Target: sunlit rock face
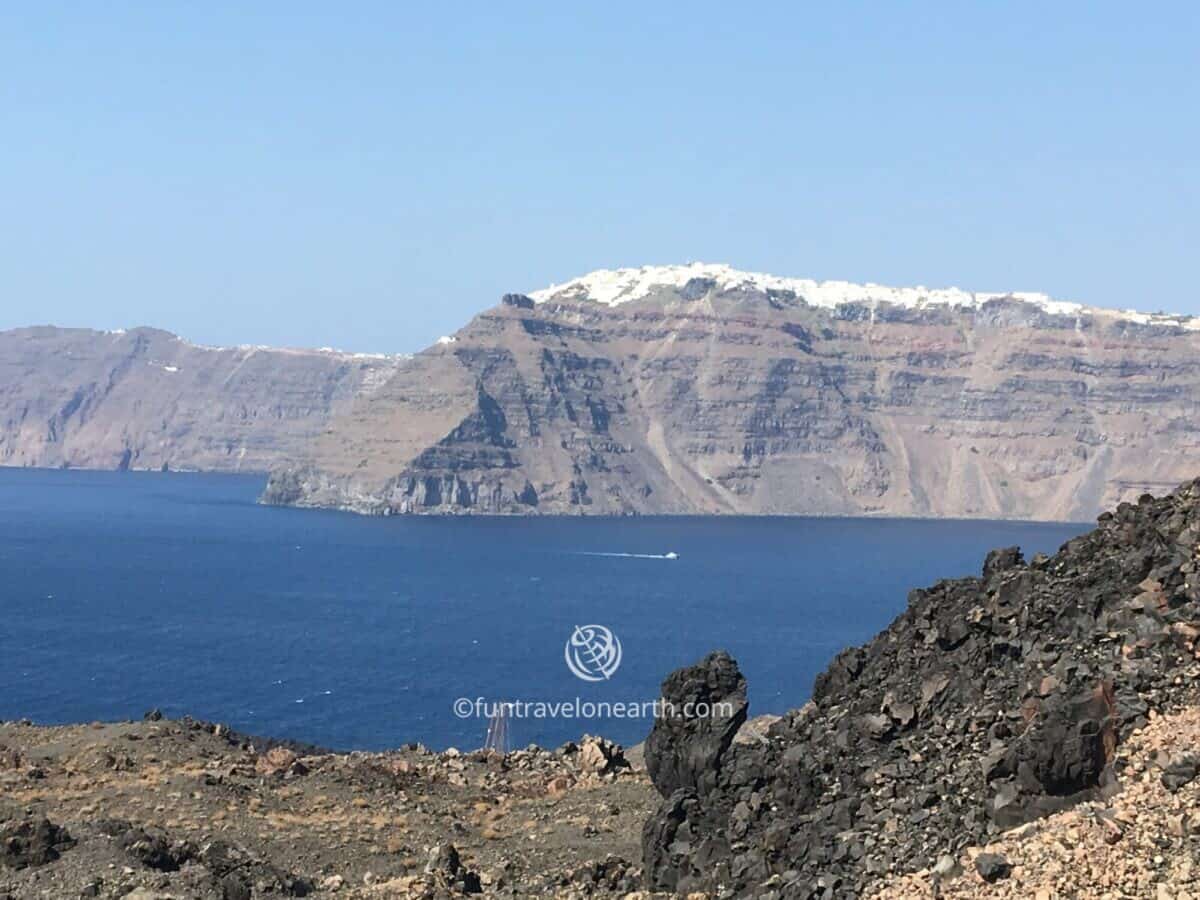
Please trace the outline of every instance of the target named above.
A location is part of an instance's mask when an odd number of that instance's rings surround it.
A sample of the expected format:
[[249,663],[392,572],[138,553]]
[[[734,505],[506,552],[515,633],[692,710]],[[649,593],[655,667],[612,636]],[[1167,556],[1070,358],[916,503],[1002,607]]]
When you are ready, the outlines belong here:
[[115,332],[43,327],[0,332],[0,465],[102,469],[153,469],[261,472],[301,457],[334,416],[391,378],[397,359],[327,350],[282,350],[259,347],[216,348],[194,345],[162,330],[144,328]]
[[785,279],[705,263],[597,272],[529,295],[513,294],[428,350],[391,364],[386,382],[354,396],[312,440],[274,469],[263,498],[269,502],[335,507],[370,513],[890,515],[1086,519],[1121,500],[1172,487],[1200,470],[1200,321],[1187,317],[1097,309],[1032,293],[980,293]]

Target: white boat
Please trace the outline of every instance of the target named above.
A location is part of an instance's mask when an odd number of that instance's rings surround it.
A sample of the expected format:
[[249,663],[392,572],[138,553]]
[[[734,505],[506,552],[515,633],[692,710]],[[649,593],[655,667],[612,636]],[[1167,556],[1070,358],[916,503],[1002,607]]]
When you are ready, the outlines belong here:
[[663,558],[669,560],[675,560],[679,558],[677,553],[672,551],[666,553]]

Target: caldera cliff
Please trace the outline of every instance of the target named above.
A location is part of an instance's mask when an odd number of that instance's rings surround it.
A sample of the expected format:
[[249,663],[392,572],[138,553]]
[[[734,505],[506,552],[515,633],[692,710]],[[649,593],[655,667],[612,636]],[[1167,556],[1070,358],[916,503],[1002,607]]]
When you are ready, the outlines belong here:
[[0,331],[0,465],[55,468],[184,470],[261,472],[300,457],[333,417],[386,381],[394,371],[395,359],[326,351],[288,350],[253,347],[218,348],[195,345],[158,329],[140,328],[116,332],[45,327]]
[[366,513],[895,515],[1080,520],[1147,490],[1165,490],[1200,467],[1200,322],[1192,318],[1100,310],[1033,294],[980,294],[780,279],[708,264],[601,272],[530,295],[509,295],[453,335],[398,365],[385,386],[356,398],[295,459],[273,470],[263,499],[272,503],[334,507]]

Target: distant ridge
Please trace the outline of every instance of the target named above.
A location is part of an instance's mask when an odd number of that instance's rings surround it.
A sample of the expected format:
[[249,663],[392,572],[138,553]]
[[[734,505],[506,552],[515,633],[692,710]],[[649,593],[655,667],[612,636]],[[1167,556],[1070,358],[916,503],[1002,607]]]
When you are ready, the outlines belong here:
[[390,378],[399,358],[325,351],[251,347],[219,348],[193,344],[165,331],[150,328],[104,331],[43,326],[0,332],[0,464],[8,466],[261,472],[304,456],[306,446],[339,413]]
[[1031,304],[1053,315],[1109,314],[1142,324],[1176,324],[1191,330],[1200,330],[1200,317],[1140,312],[1132,310],[1108,310],[1070,301],[1057,300],[1038,292],[969,292],[958,288],[890,287],[871,283],[861,284],[843,281],[818,281],[743,271],[724,264],[692,262],[685,264],[597,270],[563,283],[532,292],[530,296],[538,302],[558,300],[589,300],[612,306],[644,299],[666,288],[676,290],[692,285],[698,290],[707,283],[720,292],[745,290],[762,292],[773,291],[790,292],[812,306],[832,309],[847,304],[885,304],[912,309],[934,306],[976,308],[991,300],[1012,299]]

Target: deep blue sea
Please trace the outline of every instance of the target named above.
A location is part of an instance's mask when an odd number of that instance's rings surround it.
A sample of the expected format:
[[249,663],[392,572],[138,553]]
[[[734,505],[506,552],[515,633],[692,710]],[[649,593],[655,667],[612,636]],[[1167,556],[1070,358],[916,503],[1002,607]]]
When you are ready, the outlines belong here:
[[[412,741],[470,749],[482,745],[488,722],[455,715],[455,699],[621,702],[653,700],[664,675],[718,647],[730,650],[748,678],[752,714],[783,711],[806,701],[815,676],[841,648],[869,639],[903,609],[909,588],[977,572],[988,549],[1005,544],[1049,553],[1088,526],[1004,522],[793,518],[364,518],[348,514],[257,506],[262,477],[0,469],[0,719],[28,718],[44,723],[138,718],[150,708],[222,722],[253,734],[287,737],[341,749],[381,749]],[[509,719],[512,742],[551,745],[596,731],[628,744],[642,740],[651,723],[643,719]],[[598,684],[581,681],[567,668],[564,649],[575,625],[608,626],[623,646],[620,668]]]

